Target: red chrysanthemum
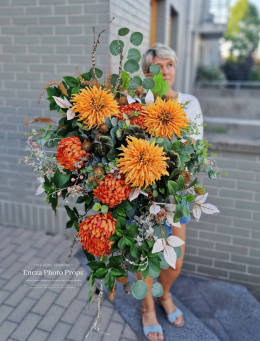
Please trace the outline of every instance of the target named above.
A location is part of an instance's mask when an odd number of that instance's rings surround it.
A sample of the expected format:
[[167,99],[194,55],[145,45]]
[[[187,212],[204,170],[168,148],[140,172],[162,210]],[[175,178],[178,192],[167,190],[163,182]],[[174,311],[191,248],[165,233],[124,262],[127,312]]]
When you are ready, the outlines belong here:
[[80,229],[76,236],[81,236],[80,242],[83,243],[83,249],[87,250],[90,253],[95,256],[104,256],[105,254],[109,255],[111,247],[113,243],[108,240],[111,235],[115,233],[116,223],[116,219],[112,217],[112,213],[110,212],[106,214],[98,214],[92,215],[79,224]]
[[[120,118],[119,116],[118,120],[124,120],[126,119],[122,115],[125,114],[128,116],[130,121],[130,125],[137,125],[141,127],[143,129],[145,129],[144,124],[144,116],[143,107],[141,104],[135,103],[131,103],[133,104],[121,105],[120,108]],[[137,116],[133,113],[137,112],[138,114],[138,116]]]
[[131,191],[130,185],[126,185],[123,174],[122,176],[121,174],[122,179],[118,179],[112,176],[114,175],[110,174],[104,178],[104,179],[97,188],[93,190],[94,194],[94,198],[98,198],[102,203],[107,205],[111,208],[112,208],[117,205],[119,205],[122,201],[127,199]]
[[[81,159],[90,155],[82,148],[82,144],[79,138],[80,137],[72,136],[70,137],[64,138],[59,142],[57,150],[57,155],[58,165],[62,165],[67,169],[71,170],[72,171],[76,169],[78,169],[82,167],[84,163]],[[77,167],[75,167],[75,162],[79,163]]]

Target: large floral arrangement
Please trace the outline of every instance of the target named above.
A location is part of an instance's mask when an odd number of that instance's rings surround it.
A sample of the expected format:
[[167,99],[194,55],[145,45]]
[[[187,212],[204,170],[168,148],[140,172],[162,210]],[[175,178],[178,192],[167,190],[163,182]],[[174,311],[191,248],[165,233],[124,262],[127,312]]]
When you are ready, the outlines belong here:
[[[167,226],[181,228],[180,219],[190,215],[198,221],[202,212],[209,214],[219,212],[213,205],[206,203],[207,194],[202,186],[198,184],[197,173],[204,171],[212,178],[216,176],[217,170],[213,162],[207,155],[209,144],[204,140],[193,141],[189,136],[197,130],[197,126],[186,117],[184,105],[173,99],[165,97],[168,87],[157,65],[151,65],[150,76],[143,79],[138,75],[132,75],[139,71],[140,51],[134,47],[141,45],[143,37],[140,32],[129,33],[129,29],[123,28],[118,31],[119,37],[110,44],[111,55],[119,55],[119,74],[112,74],[102,81],[103,72],[95,67],[95,56],[101,33],[94,42],[92,58],[93,65],[89,72],[81,74],[77,68],[77,78],[66,76],[62,82],[49,82],[40,96],[47,90],[50,110],[57,111],[60,119],[41,117],[25,124],[43,122],[48,125],[29,134],[27,149],[31,152],[24,160],[41,174],[37,195],[43,192],[47,194],[46,200],[56,212],[61,200],[70,198],[75,202],[75,206],[65,205],[69,219],[66,228],[75,228],[77,232],[75,239],[79,238],[91,271],[89,285],[94,286],[97,280],[103,280],[108,291],[114,294],[116,282],[123,283],[126,292],[130,291],[128,273],[142,272],[142,280],[134,281],[131,285],[132,294],[138,299],[142,299],[147,294],[146,276],[157,278],[161,270],[171,266],[175,268],[176,260],[181,254],[181,245],[185,242],[173,235],[168,237]],[[154,296],[161,296],[163,291],[161,283],[155,283],[152,288]],[[122,37],[130,35],[130,48],[126,51]]]

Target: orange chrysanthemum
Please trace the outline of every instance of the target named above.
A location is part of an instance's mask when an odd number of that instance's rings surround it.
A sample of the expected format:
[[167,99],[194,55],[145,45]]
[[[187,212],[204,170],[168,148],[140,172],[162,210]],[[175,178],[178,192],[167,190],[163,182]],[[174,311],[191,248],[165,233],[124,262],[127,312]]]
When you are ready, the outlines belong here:
[[153,136],[159,137],[163,137],[167,138],[171,140],[174,134],[181,137],[181,129],[188,127],[189,120],[186,114],[183,109],[183,104],[178,103],[177,99],[171,99],[166,102],[157,97],[155,105],[154,103],[148,104],[145,110],[146,114],[144,117],[144,124],[147,131]]
[[[70,137],[64,138],[59,142],[57,150],[57,155],[58,165],[62,165],[67,169],[71,170],[72,171],[76,169],[78,169],[82,167],[84,163],[81,159],[90,155],[83,150],[82,145],[82,144],[79,138],[80,137],[72,136]],[[77,167],[75,167],[75,162],[79,163]]]
[[[119,117],[120,120],[125,120],[125,117],[124,119],[123,114],[125,114],[129,117],[130,123],[130,125],[137,125],[141,127],[143,129],[145,129],[144,124],[144,113],[143,109],[144,107],[140,104],[136,103],[132,103],[132,104],[125,105],[121,105],[120,107],[120,111],[121,115]],[[138,116],[136,116],[135,117],[134,112],[139,112]]]
[[121,173],[125,174],[125,182],[131,184],[132,186],[141,188],[143,186],[147,187],[149,185],[160,179],[162,175],[169,175],[166,169],[167,165],[166,160],[168,159],[163,151],[163,148],[155,144],[155,142],[150,143],[148,140],[139,139],[131,136],[127,138],[128,145],[126,147],[122,145],[123,153],[119,154],[120,158],[116,166],[119,167]]
[[120,179],[114,178],[112,174],[108,174],[104,179],[97,188],[93,190],[94,194],[94,198],[98,198],[102,203],[107,205],[111,208],[112,208],[117,205],[119,205],[122,201],[127,199],[131,191],[130,185],[126,184],[124,179]]
[[71,109],[76,113],[79,113],[79,121],[83,121],[86,126],[90,129],[97,127],[101,124],[105,123],[105,117],[111,118],[113,116],[118,116],[119,112],[118,105],[114,98],[113,94],[108,91],[93,86],[93,88],[86,89],[82,89],[78,94],[74,94],[72,101],[74,105]]
[[79,224],[80,229],[76,236],[81,236],[80,242],[83,243],[83,249],[87,250],[90,253],[95,256],[104,256],[105,254],[109,255],[111,247],[113,243],[108,240],[111,235],[115,233],[116,223],[116,219],[112,217],[112,213],[110,212],[106,214],[98,214],[92,215]]

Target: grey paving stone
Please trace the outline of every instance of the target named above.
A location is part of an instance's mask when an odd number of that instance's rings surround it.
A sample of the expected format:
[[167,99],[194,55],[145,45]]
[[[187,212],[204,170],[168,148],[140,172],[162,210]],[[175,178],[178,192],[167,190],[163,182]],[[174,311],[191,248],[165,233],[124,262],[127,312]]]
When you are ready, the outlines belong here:
[[116,311],[115,310],[112,317],[112,321],[115,322],[122,323],[124,324],[125,322],[121,315]]
[[1,274],[1,277],[5,279],[9,279],[13,277],[16,273],[22,273],[22,271],[24,268],[24,264],[18,261],[14,263],[9,267],[7,269],[4,273]]
[[10,294],[11,293],[3,290],[0,290],[0,305],[5,301]]
[[34,329],[39,322],[41,318],[41,316],[31,313],[29,313],[19,325],[12,335],[11,336],[12,338],[17,339],[20,341],[26,341],[28,337]]
[[70,305],[71,301],[76,297],[79,291],[79,289],[77,288],[65,288],[59,296],[56,302],[56,304],[66,308]]
[[92,320],[92,318],[87,318],[87,316],[85,315],[80,315],[75,323],[74,323],[70,332],[68,335],[68,339],[70,339],[74,341],[79,341],[83,340],[91,326]]
[[107,329],[106,328],[106,333],[109,334],[104,336],[103,340],[106,341],[111,341],[111,337],[112,337],[113,341],[120,341],[123,329],[124,329],[124,324],[114,322],[110,322]]
[[5,305],[1,305],[0,314],[0,326],[1,324],[8,316],[11,312],[12,312],[13,308]]
[[[7,280],[3,279],[0,278],[0,289],[3,288],[5,288],[4,287],[7,282]],[[6,289],[4,289],[4,290],[5,290]]]
[[31,298],[38,299],[40,299],[48,289],[46,288],[31,288],[31,291],[29,292],[27,296]]
[[43,341],[48,340],[49,334],[48,332],[45,332],[41,330],[37,329],[35,329],[29,337],[27,341]]
[[75,300],[75,298],[66,310],[64,314],[61,318],[61,321],[72,324],[75,322],[82,310],[86,305],[87,303],[79,300]]
[[6,341],[10,335],[15,329],[17,326],[17,324],[9,321],[4,321],[2,325],[1,324],[0,329],[1,341]]
[[57,294],[47,291],[40,299],[36,305],[32,310],[32,312],[34,312],[38,314],[42,315],[46,314],[47,311],[56,299],[57,298]]
[[8,318],[8,320],[15,322],[20,323],[24,317],[29,312],[36,302],[36,300],[29,298],[25,297],[20,304],[16,307],[15,308],[12,313]]
[[10,295],[8,298],[5,302],[7,305],[16,306],[25,298],[27,294],[30,290],[30,288],[22,286],[20,287]]
[[122,333],[123,337],[124,337],[131,340],[137,340],[137,337],[135,333],[130,327],[129,325],[125,324],[124,330],[123,331],[123,335]]
[[71,326],[62,322],[58,322],[58,323],[54,329],[51,333],[48,338],[48,341],[63,341],[66,337],[71,327]]
[[64,313],[65,309],[60,307],[56,305],[52,305],[50,309],[47,312],[39,324],[38,327],[39,328],[49,332],[51,332],[54,327],[59,320],[62,314]]
[[23,283],[25,279],[23,275],[20,273],[19,273],[13,277],[10,280],[6,280],[5,283],[6,283],[4,287],[3,285],[3,289],[10,292],[15,290]]

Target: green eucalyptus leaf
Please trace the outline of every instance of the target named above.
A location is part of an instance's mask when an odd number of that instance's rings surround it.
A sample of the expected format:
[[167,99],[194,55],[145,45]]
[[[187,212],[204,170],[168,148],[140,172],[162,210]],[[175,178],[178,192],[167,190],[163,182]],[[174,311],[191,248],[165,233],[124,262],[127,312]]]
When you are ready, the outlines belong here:
[[142,43],[143,39],[143,34],[139,32],[136,32],[132,33],[130,37],[130,41],[133,45],[138,46]]
[[[112,55],[117,56],[119,53],[118,45],[118,41],[117,40],[113,40],[110,44],[110,51]],[[119,40],[119,43],[122,51],[123,51],[124,45],[123,41],[121,40]]]
[[128,34],[129,33],[129,29],[127,28],[122,28],[118,30],[119,37],[120,36],[124,36]]
[[164,256],[163,252],[159,252],[161,253],[158,253],[158,255],[160,258],[161,259],[160,264],[161,269],[168,269],[169,267],[169,265],[166,261],[164,257]]
[[129,59],[124,65],[124,69],[126,72],[133,73],[138,71],[139,69],[139,65],[137,61],[133,59]]
[[152,295],[155,297],[161,297],[163,294],[163,285],[162,287],[161,283],[158,282],[153,284],[151,289],[152,291]]
[[151,278],[153,278],[153,279],[158,277],[160,275],[160,271],[154,271],[150,266],[149,268],[149,272],[148,276]]
[[139,86],[143,85],[142,84],[142,79],[138,76],[134,76],[132,80],[132,88],[135,89]]
[[154,79],[150,77],[146,77],[145,79],[144,77],[142,84],[143,88],[148,89],[153,89],[155,85]]
[[139,50],[134,48],[130,48],[132,49],[129,49],[127,59],[132,59],[138,62],[141,60],[141,54]]
[[156,75],[160,73],[160,69],[159,65],[155,64],[152,64],[149,69],[149,72],[154,75]]
[[180,246],[178,247],[174,247],[174,249],[176,253],[177,259],[181,257],[182,251]]
[[148,289],[147,285],[144,281],[140,280],[139,280],[131,285],[131,289],[133,296],[137,299],[142,299],[147,295]]

